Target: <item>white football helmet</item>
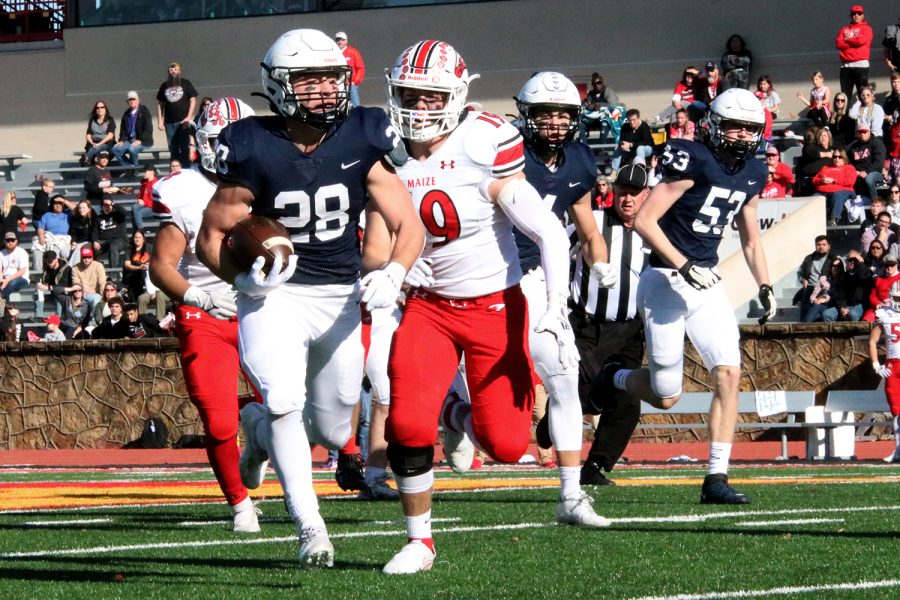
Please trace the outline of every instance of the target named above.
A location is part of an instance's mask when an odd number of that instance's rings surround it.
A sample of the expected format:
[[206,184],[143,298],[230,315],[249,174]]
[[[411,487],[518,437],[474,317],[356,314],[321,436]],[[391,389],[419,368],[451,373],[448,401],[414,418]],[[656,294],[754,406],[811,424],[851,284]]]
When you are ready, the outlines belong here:
[[[523,129],[524,139],[540,151],[550,150],[555,152],[574,138],[580,120],[582,107],[580,95],[574,83],[558,72],[540,72],[531,77],[525,84],[515,99]],[[571,115],[571,121],[561,140],[553,141],[539,135],[539,129],[533,118],[536,111],[566,111]]]
[[[273,112],[285,117],[299,120],[319,129],[327,129],[333,124],[345,118],[349,110],[349,93],[350,71],[345,58],[333,39],[318,30],[308,29],[296,29],[288,32],[279,37],[268,51],[260,66],[264,91]],[[312,99],[312,94],[295,94],[291,81],[291,76],[298,73],[334,73],[338,81],[337,99],[334,106],[322,111],[308,109],[305,103]]]
[[[743,159],[753,156],[761,141],[765,122],[765,114],[760,100],[750,91],[739,88],[731,88],[718,95],[711,104],[708,120],[709,126],[709,141],[713,146],[737,159]],[[724,132],[729,123],[736,123],[746,127],[753,137],[749,140],[725,140]]]
[[897,311],[900,311],[900,281],[895,281],[892,285],[890,289],[890,300],[892,308]]
[[201,113],[195,135],[197,142],[197,148],[200,155],[202,168],[210,172],[216,172],[216,152],[215,141],[223,129],[231,123],[240,119],[255,115],[255,111],[240,99],[229,97],[218,99],[209,104],[205,110]]
[[[403,51],[390,69],[386,70],[387,101],[391,120],[403,138],[415,141],[427,141],[453,131],[458,124],[462,113],[465,109],[468,85],[477,75],[470,77],[464,60],[449,44],[436,40],[426,40],[417,43]],[[404,88],[441,93],[448,95],[441,110],[423,110],[403,108],[402,93]]]

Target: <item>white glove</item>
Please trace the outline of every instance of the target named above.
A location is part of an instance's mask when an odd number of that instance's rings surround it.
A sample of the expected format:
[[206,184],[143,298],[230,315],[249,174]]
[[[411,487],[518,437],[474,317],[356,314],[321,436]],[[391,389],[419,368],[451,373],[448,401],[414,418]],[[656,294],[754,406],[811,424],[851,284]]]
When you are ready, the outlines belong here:
[[546,331],[555,337],[559,348],[559,359],[562,369],[573,369],[578,367],[580,356],[575,343],[575,338],[567,316],[566,306],[558,298],[550,300],[546,311],[533,330],[538,333]]
[[430,259],[424,258],[418,258],[404,279],[404,283],[414,288],[419,287],[432,287],[435,283]]
[[201,308],[212,316],[218,319],[226,320],[236,315],[237,308],[234,294],[230,292],[222,290],[218,290],[210,293],[192,285],[183,295],[183,303],[188,306]]
[[598,282],[600,288],[615,288],[619,282],[618,272],[617,274],[609,263],[596,262],[591,266],[590,273]]
[[288,258],[287,267],[281,272],[282,261],[280,256],[276,256],[268,275],[264,275],[262,271],[266,259],[261,256],[256,259],[249,271],[239,274],[235,279],[234,286],[240,292],[254,298],[262,297],[290,279],[294,273],[297,263],[297,256],[293,254]]
[[693,287],[698,290],[705,290],[712,287],[721,280],[721,276],[712,268],[696,266],[692,260],[688,260],[678,271],[687,282]]
[[759,287],[758,297],[765,314],[759,318],[759,324],[761,325],[765,323],[774,316],[775,316],[777,307],[772,287],[768,284],[764,284]]
[[384,268],[367,274],[360,282],[362,293],[361,300],[369,311],[381,308],[385,308],[395,305],[400,293],[400,289],[407,271],[400,263],[392,262]]
[[882,365],[877,361],[873,361],[872,364],[873,369],[882,379],[886,379],[890,377],[892,373],[890,368],[886,365]]

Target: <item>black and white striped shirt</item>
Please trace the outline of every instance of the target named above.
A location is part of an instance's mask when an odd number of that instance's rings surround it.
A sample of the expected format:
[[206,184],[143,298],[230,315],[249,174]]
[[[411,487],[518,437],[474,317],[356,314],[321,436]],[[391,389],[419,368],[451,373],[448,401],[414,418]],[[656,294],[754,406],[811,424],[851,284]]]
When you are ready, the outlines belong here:
[[647,266],[649,257],[649,248],[645,248],[642,240],[633,229],[625,227],[613,207],[600,211],[593,211],[596,222],[608,248],[609,262],[613,267],[618,269],[619,279],[618,287],[611,289],[599,289],[598,282],[590,276],[590,267],[584,259],[582,251],[579,247],[575,260],[575,268],[570,287],[572,299],[586,314],[604,321],[624,321],[634,319],[638,312],[636,298],[637,287],[640,274]]

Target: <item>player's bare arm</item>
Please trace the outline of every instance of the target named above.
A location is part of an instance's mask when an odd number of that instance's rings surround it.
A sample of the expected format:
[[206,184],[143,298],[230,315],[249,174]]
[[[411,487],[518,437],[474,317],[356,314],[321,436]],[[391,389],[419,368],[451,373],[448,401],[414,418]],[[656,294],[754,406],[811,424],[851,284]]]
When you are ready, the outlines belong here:
[[252,191],[242,186],[220,184],[204,212],[204,218],[197,238],[196,251],[198,258],[219,278],[229,283],[234,283],[235,278],[242,270],[235,264],[225,246],[226,237],[234,225],[249,214],[249,206],[253,199]]
[[379,212],[371,207],[366,208],[366,221],[362,244],[362,270],[364,274],[385,267],[390,261],[394,237],[388,229],[384,219]]
[[568,213],[573,223],[582,248],[591,265],[600,262],[608,262],[608,249],[606,243],[597,226],[591,206],[591,196],[590,191],[568,209]]
[[395,235],[395,241],[388,262],[398,262],[408,271],[421,253],[425,242],[424,227],[415,211],[409,192],[396,173],[383,159],[373,165],[367,176],[367,187],[374,209],[380,214],[388,230]]
[[878,343],[882,335],[882,329],[878,324],[871,329],[869,340],[869,353],[873,368],[877,371],[880,366],[879,362],[878,347]]
[[689,179],[682,179],[663,182],[654,187],[646,201],[639,210],[636,216],[634,226],[636,231],[650,248],[675,268],[680,268],[689,259],[676,249],[659,226],[659,221],[677,200],[694,185],[693,181]]
[[757,216],[757,207],[759,196],[757,195],[747,202],[735,218],[745,260],[758,286],[770,284],[767,262],[759,230]]
[[177,301],[182,301],[184,294],[190,286],[178,270],[178,264],[187,247],[187,240],[182,231],[172,223],[163,223],[157,233],[150,264],[149,273],[151,281],[169,297]]

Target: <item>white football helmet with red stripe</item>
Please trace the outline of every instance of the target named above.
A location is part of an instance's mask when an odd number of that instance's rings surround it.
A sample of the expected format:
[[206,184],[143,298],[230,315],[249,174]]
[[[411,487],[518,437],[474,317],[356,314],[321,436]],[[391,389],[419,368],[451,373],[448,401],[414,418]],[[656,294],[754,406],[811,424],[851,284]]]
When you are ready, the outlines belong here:
[[200,155],[202,168],[210,172],[216,172],[216,154],[215,141],[223,129],[229,124],[242,118],[256,115],[254,110],[240,99],[229,97],[218,99],[209,104],[205,110],[201,113],[195,135],[197,142],[197,148]]
[[[425,40],[417,43],[403,51],[390,69],[386,71],[388,107],[391,121],[399,130],[403,138],[415,141],[427,141],[451,132],[455,129],[465,108],[469,83],[478,76],[469,76],[465,62],[452,46],[439,40]],[[403,107],[402,94],[404,88],[430,92],[435,92],[446,95],[443,108],[439,110],[408,109]]]

